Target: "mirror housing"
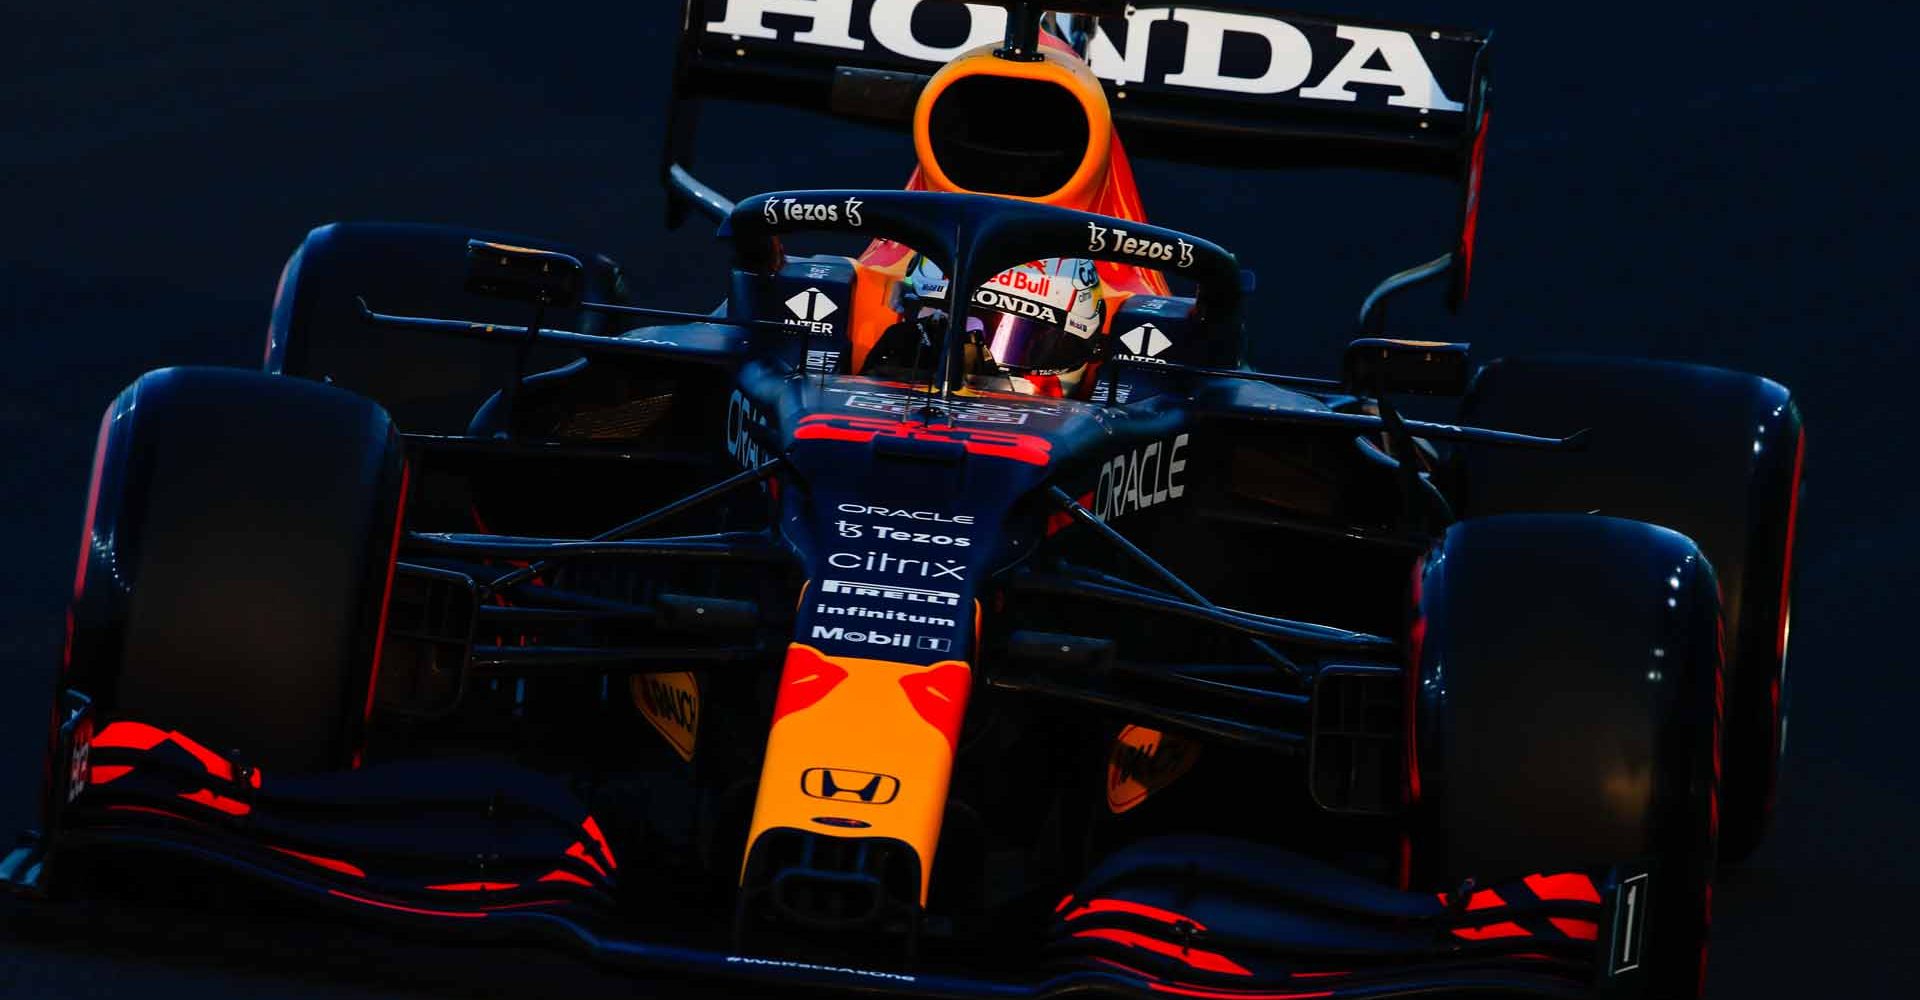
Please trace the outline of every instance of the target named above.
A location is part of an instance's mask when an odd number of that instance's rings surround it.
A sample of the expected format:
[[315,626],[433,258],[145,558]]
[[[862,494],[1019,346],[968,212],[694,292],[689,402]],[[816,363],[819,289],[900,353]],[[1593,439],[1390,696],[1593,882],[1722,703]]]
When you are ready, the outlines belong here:
[[466,289],[473,294],[565,308],[578,304],[584,283],[584,267],[581,261],[567,254],[470,238],[467,244],[467,270]]
[[1387,338],[1362,338],[1351,342],[1345,353],[1343,371],[1345,381],[1351,389],[1364,394],[1396,392],[1432,395],[1464,395],[1472,373],[1468,344],[1460,343],[1402,340]]

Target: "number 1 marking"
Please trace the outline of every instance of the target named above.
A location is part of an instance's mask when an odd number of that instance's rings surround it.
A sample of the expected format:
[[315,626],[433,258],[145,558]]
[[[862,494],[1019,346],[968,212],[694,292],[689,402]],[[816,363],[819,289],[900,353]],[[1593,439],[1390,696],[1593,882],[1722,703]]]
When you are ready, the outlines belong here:
[[1615,945],[1611,973],[1616,975],[1637,968],[1639,964],[1638,945],[1644,932],[1643,897],[1648,884],[1648,875],[1642,872],[1619,883],[1615,917]]
[[[1637,905],[1638,885],[1628,887],[1626,899],[1626,907],[1625,926],[1630,929],[1634,927],[1634,913]],[[1630,933],[1625,940],[1621,960],[1623,966],[1632,962],[1633,939]]]

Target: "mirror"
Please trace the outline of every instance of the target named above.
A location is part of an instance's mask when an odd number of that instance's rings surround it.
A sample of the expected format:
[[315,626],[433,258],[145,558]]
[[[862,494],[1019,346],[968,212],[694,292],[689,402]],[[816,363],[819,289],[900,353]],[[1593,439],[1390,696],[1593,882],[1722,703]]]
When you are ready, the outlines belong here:
[[1346,383],[1354,391],[1366,394],[1396,392],[1435,395],[1460,395],[1465,393],[1471,374],[1468,344],[1379,338],[1363,338],[1351,342],[1345,354],[1343,370]]
[[577,258],[558,252],[522,247],[476,239],[467,241],[467,290],[474,294],[560,307],[570,307],[578,302],[584,281],[584,267]]

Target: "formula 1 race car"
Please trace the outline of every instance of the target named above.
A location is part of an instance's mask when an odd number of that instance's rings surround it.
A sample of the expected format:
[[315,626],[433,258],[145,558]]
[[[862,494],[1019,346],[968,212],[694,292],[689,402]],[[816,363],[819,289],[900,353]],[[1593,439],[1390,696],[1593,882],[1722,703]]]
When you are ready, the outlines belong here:
[[[1095,0],[958,5],[872,0],[688,0],[663,171],[676,218],[711,215],[735,256],[726,303],[710,315],[634,306],[618,264],[546,241],[441,227],[343,223],[314,230],[286,264],[273,308],[265,372],[181,367],[143,375],[102,420],[48,751],[41,826],[0,863],[0,881],[33,898],[98,873],[211,868],[371,919],[462,934],[552,940],[614,965],[911,995],[1032,998],[1081,991],[1202,998],[1358,997],[1442,992],[1679,997],[1701,988],[1715,858],[1759,841],[1779,759],[1802,420],[1786,388],[1746,374],[1654,361],[1548,357],[1470,365],[1465,345],[1386,338],[1386,302],[1407,287],[1445,280],[1456,308],[1468,292],[1489,96],[1484,34],[1190,5],[1140,9]],[[1219,245],[1145,222],[1119,132],[1150,153],[1255,167],[1312,163],[1454,176],[1461,192],[1454,249],[1370,295],[1337,378],[1273,375],[1246,366],[1252,277]],[[777,102],[910,128],[920,165],[906,190],[787,190],[730,202],[690,173],[695,110],[711,97]],[[1008,366],[1030,319],[1080,355],[1079,379]],[[1459,398],[1460,424],[1413,419],[1404,394]],[[855,257],[792,252],[809,237],[863,245]]]

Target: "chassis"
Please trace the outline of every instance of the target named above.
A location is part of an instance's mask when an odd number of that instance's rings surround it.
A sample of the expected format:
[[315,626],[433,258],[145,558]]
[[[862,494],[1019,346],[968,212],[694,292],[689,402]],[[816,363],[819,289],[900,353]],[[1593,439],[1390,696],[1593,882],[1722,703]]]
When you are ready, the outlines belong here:
[[[978,195],[853,190],[776,192],[729,204],[675,164],[667,178],[736,248],[732,293],[720,314],[691,315],[615,302],[577,256],[483,239],[466,242],[464,286],[527,318],[478,323],[356,306],[361,329],[382,338],[496,343],[515,354],[513,372],[462,433],[397,433],[373,401],[288,376],[173,370],[147,375],[108,411],[50,744],[42,826],[0,863],[0,882],[42,896],[97,851],[206,863],[363,916],[411,926],[558,940],[612,963],[925,996],[1042,996],[1084,990],[1209,997],[1369,996],[1440,991],[1663,995],[1697,980],[1717,818],[1725,698],[1721,601],[1710,562],[1687,536],[1648,523],[1494,502],[1479,467],[1525,453],[1578,462],[1595,441],[1581,425],[1543,434],[1407,418],[1394,394],[1467,391],[1465,346],[1362,337],[1336,379],[1264,374],[1244,366],[1246,274],[1208,240],[1123,219]],[[297,707],[321,735],[300,743],[238,675],[202,666],[191,700],[167,696],[201,650],[171,646],[172,665],[137,655],[141,599],[161,588],[124,538],[158,530],[154,447],[249,453],[257,469],[195,473],[221,524],[259,524],[289,482],[323,464],[322,408],[370,422],[354,443],[369,514],[338,542],[374,551],[340,617],[359,666],[324,677],[326,697]],[[829,279],[834,259],[789,256],[782,239],[821,230],[912,245],[963,288],[1023,260],[1070,255],[1161,270],[1192,283],[1193,296],[1140,297],[1113,324],[1155,320],[1185,346],[1177,358],[1117,356],[1085,403],[962,390],[960,338],[947,337],[916,378],[871,378],[822,366],[813,339],[779,318],[795,288]],[[1376,332],[1391,294],[1466,269],[1457,253],[1388,280],[1362,310],[1362,333]],[[1798,441],[1798,416],[1780,389],[1763,439]],[[610,336],[554,328],[558,315],[640,324]],[[194,400],[222,400],[247,420],[189,421]],[[528,377],[527,360],[552,347],[584,360]],[[279,308],[269,360],[293,356]],[[297,592],[298,565],[265,573]]]

